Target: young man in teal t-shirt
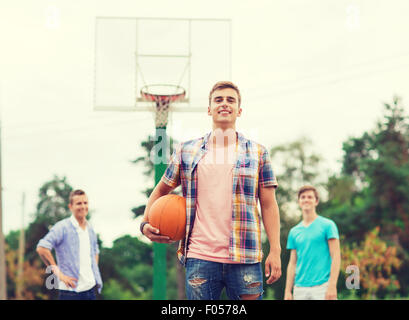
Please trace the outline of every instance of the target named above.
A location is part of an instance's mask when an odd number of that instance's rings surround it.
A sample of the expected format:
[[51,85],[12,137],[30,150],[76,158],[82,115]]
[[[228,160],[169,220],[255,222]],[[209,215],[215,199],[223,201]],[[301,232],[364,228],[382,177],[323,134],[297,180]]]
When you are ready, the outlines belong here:
[[298,202],[302,212],[303,220],[291,229],[287,241],[287,249],[291,250],[290,260],[287,269],[287,276],[284,300],[333,300],[337,299],[337,291],[336,286],[340,268],[340,251],[339,236],[336,224],[331,220],[318,215],[315,211],[319,201],[318,191],[311,186],[303,186],[298,193]]

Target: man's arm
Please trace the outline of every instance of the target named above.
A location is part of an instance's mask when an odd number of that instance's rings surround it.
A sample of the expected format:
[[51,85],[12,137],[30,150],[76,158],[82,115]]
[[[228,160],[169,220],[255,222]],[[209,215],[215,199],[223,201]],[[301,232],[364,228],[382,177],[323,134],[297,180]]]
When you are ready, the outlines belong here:
[[327,300],[336,300],[337,298],[337,287],[336,287],[339,274],[340,270],[341,259],[340,248],[340,244],[339,239],[333,238],[328,240],[328,242],[330,253],[332,260],[331,267],[330,276],[328,284],[328,287],[325,298]]
[[287,268],[286,283],[284,296],[284,300],[293,300],[293,296],[292,292],[294,284],[296,266],[297,258],[297,254],[295,249],[292,249],[290,255],[290,259]]
[[280,225],[279,209],[275,196],[275,187],[266,187],[260,186],[259,193],[259,197],[262,217],[264,226],[269,242],[270,250],[265,262],[265,273],[268,278],[266,281],[268,285],[280,279],[281,274],[281,264]]
[[39,255],[41,259],[46,265],[47,266],[56,266],[56,263],[54,258],[50,250],[46,248],[39,246],[38,246],[36,250]]
[[[152,205],[157,199],[170,193],[174,188],[169,186],[160,180],[154,189],[151,194],[148,200],[144,213],[143,221],[148,221],[148,214],[150,209]],[[161,236],[160,231],[149,224],[149,223],[144,225],[142,232],[144,235],[152,241],[162,243],[172,243],[173,241],[167,236]]]
[[74,288],[76,287],[76,283],[78,280],[72,277],[67,276],[60,271],[50,250],[46,248],[39,246],[38,246],[36,250],[42,260],[47,266],[51,266],[53,273],[57,276],[59,280],[63,281],[68,287]]

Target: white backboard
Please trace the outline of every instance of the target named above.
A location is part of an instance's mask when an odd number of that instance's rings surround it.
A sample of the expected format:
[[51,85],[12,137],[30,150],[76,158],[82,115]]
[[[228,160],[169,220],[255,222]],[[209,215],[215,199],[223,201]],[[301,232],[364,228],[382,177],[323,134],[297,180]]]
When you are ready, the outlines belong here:
[[140,91],[143,86],[155,84],[177,85],[183,87],[186,91],[186,98],[181,102],[172,104],[171,109],[175,111],[201,111],[208,107],[208,94],[211,88],[217,81],[226,80],[232,80],[231,60],[231,21],[226,19],[141,18],[97,17],[95,23],[95,56],[94,99],[94,110],[125,111],[145,111],[153,108],[152,102],[142,101]]

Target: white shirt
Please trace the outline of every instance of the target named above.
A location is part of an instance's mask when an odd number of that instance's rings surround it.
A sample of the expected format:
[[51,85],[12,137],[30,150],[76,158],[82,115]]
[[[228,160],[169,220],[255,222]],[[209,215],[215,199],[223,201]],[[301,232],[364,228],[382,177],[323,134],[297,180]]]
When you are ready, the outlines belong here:
[[91,263],[92,263],[91,256],[91,248],[89,235],[87,223],[84,231],[80,226],[78,222],[72,214],[70,220],[77,232],[79,239],[80,248],[79,249],[79,259],[80,263],[79,278],[77,282],[77,286],[74,288],[70,288],[66,286],[64,282],[59,281],[59,290],[65,290],[79,292],[87,291],[96,285],[96,281],[93,273]]

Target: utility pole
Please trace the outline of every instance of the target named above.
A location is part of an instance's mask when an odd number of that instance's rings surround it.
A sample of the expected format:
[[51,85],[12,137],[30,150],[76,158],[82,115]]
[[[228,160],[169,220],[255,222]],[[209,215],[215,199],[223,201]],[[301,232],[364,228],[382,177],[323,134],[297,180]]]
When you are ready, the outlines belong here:
[[24,270],[24,264],[25,242],[25,231],[24,226],[25,204],[25,192],[23,192],[22,197],[22,217],[20,234],[19,243],[18,267],[17,275],[16,288],[16,299],[18,300],[22,300],[23,298],[22,291],[23,293],[24,282],[24,278],[23,274]]
[[2,156],[1,151],[2,147],[1,130],[1,115],[2,111],[1,104],[1,91],[0,94],[0,300],[7,300],[7,294],[6,269],[5,248],[5,244],[3,232],[3,217],[2,206],[2,190],[3,192],[2,183],[2,165],[1,161]]

